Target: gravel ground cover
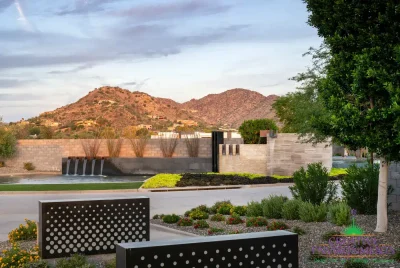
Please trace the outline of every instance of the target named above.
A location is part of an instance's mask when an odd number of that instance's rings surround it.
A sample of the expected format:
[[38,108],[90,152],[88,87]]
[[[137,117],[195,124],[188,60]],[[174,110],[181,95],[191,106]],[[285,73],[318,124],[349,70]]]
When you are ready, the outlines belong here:
[[[342,231],[346,228],[337,226],[328,222],[315,222],[307,223],[296,220],[284,220],[278,219],[289,226],[288,231],[292,231],[294,227],[301,227],[306,233],[303,235],[299,236],[299,257],[300,267],[308,268],[321,267],[330,267],[328,268],[344,267],[343,263],[339,263],[343,260],[336,259],[337,262],[331,259],[320,262],[309,260],[311,250],[313,246],[317,246],[326,243],[322,238],[323,234],[329,231]],[[389,223],[388,232],[384,233],[374,233],[376,221],[376,215],[356,215],[355,219],[358,226],[362,228],[366,234],[371,234],[382,244],[390,245],[395,249],[400,249],[400,232],[399,228],[400,218],[400,213],[393,213],[389,215]],[[207,220],[211,228],[225,229],[223,232],[215,233],[210,235],[224,235],[238,231],[243,233],[254,232],[267,231],[267,227],[246,227],[245,223],[234,225],[228,225],[223,222],[216,222]],[[184,226],[180,227],[175,224],[167,224],[158,219],[152,219],[151,223],[165,226],[171,228],[195,234],[203,236],[209,236],[208,229],[196,229],[191,226]],[[371,267],[400,267],[400,263],[390,262],[385,263],[369,261]],[[274,222],[274,219],[268,219],[268,223]],[[384,260],[388,260],[388,258],[381,258]],[[244,216],[240,218],[246,219]]]

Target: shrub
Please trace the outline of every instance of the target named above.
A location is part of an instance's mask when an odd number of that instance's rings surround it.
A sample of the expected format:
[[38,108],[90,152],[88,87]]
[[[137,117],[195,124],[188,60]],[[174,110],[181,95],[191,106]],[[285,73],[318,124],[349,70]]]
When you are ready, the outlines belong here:
[[209,218],[209,214],[206,212],[196,209],[191,212],[190,211],[189,217],[196,220],[207,219]]
[[162,217],[162,221],[165,223],[171,224],[176,223],[180,220],[180,217],[179,216],[175,214],[170,214],[172,215],[165,215]]
[[134,152],[136,157],[142,158],[144,155],[145,149],[147,145],[149,138],[148,136],[140,136],[137,138],[133,139],[129,139],[132,149]]
[[105,268],[116,268],[116,258],[113,258],[113,259],[105,264]]
[[268,225],[268,230],[271,231],[280,230],[284,230],[289,229],[289,226],[284,223],[285,222],[278,221],[274,221]]
[[195,134],[194,137],[186,137],[185,142],[187,149],[189,157],[198,157],[199,153],[200,141],[200,136]]
[[224,215],[230,215],[231,212],[230,212],[233,207],[231,204],[224,204],[222,205],[218,208],[217,213]]
[[228,200],[224,200],[226,201],[219,201],[215,202],[213,206],[210,207],[210,213],[216,214],[217,213],[219,208],[224,205],[228,205],[232,206],[231,202]]
[[24,268],[50,268],[49,264],[46,261],[42,260],[35,260],[37,261],[28,262],[30,263],[26,263],[21,267]]
[[[377,210],[378,191],[379,177],[379,165],[368,165],[364,167],[358,167],[355,165],[351,165],[347,170],[347,174],[344,178],[340,183],[342,188],[342,193],[345,200],[348,205],[352,208],[357,210],[361,214],[376,214]],[[388,194],[392,193],[392,188],[388,188]]]
[[16,138],[11,131],[8,131],[3,128],[0,127],[0,158],[9,158],[13,156],[15,154],[16,150],[17,142]]
[[77,268],[75,267],[84,268],[95,268],[96,266],[92,264],[89,264],[85,256],[76,254],[69,258],[65,258],[57,260],[56,264],[56,268]]
[[145,181],[142,187],[145,188],[171,188],[175,187],[177,182],[181,179],[181,175],[177,174],[158,174],[154,176]]
[[112,158],[119,157],[119,156],[121,152],[123,140],[121,139],[107,139],[106,143],[109,156],[110,157]]
[[268,221],[265,218],[261,217],[249,217],[251,218],[247,218],[246,223],[246,227],[257,227],[266,226],[268,225]]
[[160,136],[159,139],[159,144],[163,157],[167,158],[171,158],[173,155],[175,151],[178,141],[179,140],[175,137],[176,138],[169,138],[162,136]]
[[263,209],[261,203],[253,201],[252,201],[247,204],[247,209],[246,216],[249,217],[256,217],[263,216]]
[[153,219],[162,219],[164,215],[165,214],[157,214],[153,216]]
[[245,120],[238,129],[240,134],[243,139],[245,144],[265,144],[266,142],[266,138],[260,138],[260,130],[277,130],[278,128],[274,121],[270,119],[255,119],[253,120]]
[[263,213],[265,217],[277,219],[282,218],[282,208],[284,204],[288,199],[287,197],[272,195],[267,198],[262,200],[261,204],[263,208]]
[[177,223],[178,226],[192,226],[193,224],[193,220],[190,218],[184,217],[186,218],[181,218]]
[[306,231],[300,227],[296,226],[294,227],[293,227],[292,231],[293,233],[297,233],[299,236],[302,235],[306,234]]
[[34,167],[33,163],[29,162],[24,162],[23,165],[24,169],[30,171],[35,170],[35,165]]
[[225,221],[225,216],[221,214],[216,214],[210,217],[212,218],[209,220],[214,221]]
[[83,139],[85,140],[81,140],[81,144],[84,151],[86,157],[92,159],[97,157],[100,148],[101,142],[101,140],[97,139]]
[[208,235],[211,235],[215,233],[219,233],[224,232],[224,229],[217,228],[211,227],[213,228],[208,229]]
[[243,221],[240,217],[239,215],[234,214],[230,216],[226,219],[226,224],[230,225],[234,225],[243,223]]
[[203,220],[199,220],[194,223],[194,228],[196,229],[200,228],[199,229],[209,228],[210,227],[208,223],[206,222],[208,221]]
[[400,262],[400,250],[396,250],[394,256],[393,254],[392,259],[398,262]]
[[290,200],[284,203],[282,207],[282,216],[284,219],[291,220],[298,220],[299,218],[299,208],[301,204],[301,201],[294,199],[295,200]]
[[244,232],[240,230],[233,230],[228,232],[230,233],[228,234],[239,234]]
[[230,214],[233,215],[235,213],[241,216],[245,216],[246,214],[246,210],[247,210],[246,206],[233,206],[230,210]]
[[299,217],[302,221],[307,222],[323,222],[326,220],[327,214],[327,208],[325,204],[315,205],[309,202],[302,202],[299,208]]
[[303,201],[318,205],[325,201],[325,202],[329,203],[335,198],[337,190],[337,185],[333,182],[329,180],[329,175],[326,168],[322,166],[322,163],[312,163],[307,166],[307,171],[302,167],[297,171],[293,174],[294,185],[289,187],[292,194],[295,199],[299,199]]
[[322,238],[324,241],[328,241],[333,237],[335,237],[341,235],[341,233],[337,231],[327,231],[329,232],[325,232],[322,236]]
[[339,226],[351,224],[350,213],[351,209],[347,204],[343,202],[338,202],[340,203],[331,204],[328,209],[328,213],[327,215],[328,221]]
[[310,252],[310,255],[308,259],[311,261],[315,261],[322,260],[326,259],[326,257],[317,252],[315,253]]
[[363,261],[359,260],[355,260],[350,259],[346,260],[343,267],[346,268],[366,268],[371,267],[368,264]]
[[20,267],[30,262],[39,260],[38,250],[37,246],[30,250],[25,250],[21,249],[19,245],[17,243],[13,243],[10,249],[4,250],[2,256],[1,258],[0,256],[0,267]]
[[209,208],[205,205],[200,205],[196,207],[191,210],[198,210],[209,213],[210,212],[210,208]]
[[35,221],[30,221],[32,220],[25,219],[25,225],[21,224],[20,223],[19,227],[13,230],[8,234],[8,238],[10,242],[13,242],[25,240],[33,240],[37,239],[37,226]]

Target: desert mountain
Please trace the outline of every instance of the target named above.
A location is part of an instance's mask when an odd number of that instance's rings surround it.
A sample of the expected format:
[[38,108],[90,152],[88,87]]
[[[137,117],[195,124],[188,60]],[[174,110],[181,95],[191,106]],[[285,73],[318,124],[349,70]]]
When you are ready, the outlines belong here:
[[134,92],[116,87],[103,87],[95,89],[76,102],[59,108],[53,111],[46,112],[41,114],[38,119],[60,127],[70,127],[78,122],[85,122],[90,125],[90,122],[101,125],[109,125],[120,128],[131,125],[146,124],[151,124],[156,127],[165,127],[181,120],[192,120],[205,125],[224,125],[232,127],[238,127],[245,119],[260,118],[275,118],[275,114],[271,106],[278,96],[272,95],[266,97],[257,92],[243,89],[234,89],[218,94],[212,94],[198,100],[192,99],[191,101],[181,104],[170,99],[153,97],[145,93],[136,91]]

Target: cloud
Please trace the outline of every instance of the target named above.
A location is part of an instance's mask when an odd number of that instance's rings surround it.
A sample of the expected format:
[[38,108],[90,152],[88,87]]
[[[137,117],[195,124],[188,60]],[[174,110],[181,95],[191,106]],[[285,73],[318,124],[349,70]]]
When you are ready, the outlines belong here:
[[28,83],[32,82],[34,80],[29,80],[11,79],[0,79],[0,88],[12,88],[27,84]]
[[49,74],[59,74],[74,73],[84,70],[88,69],[93,68],[94,65],[92,64],[83,64],[85,65],[81,65],[77,67],[67,70],[61,71],[51,71],[47,73]]
[[128,17],[133,20],[142,22],[146,21],[150,21],[179,18],[197,15],[205,15],[221,13],[229,10],[231,6],[219,4],[217,0],[210,1],[208,0],[193,0],[189,1],[180,1],[178,2],[168,1],[165,3],[160,4],[146,5],[138,6],[123,10],[117,11],[112,12],[113,15],[120,17]]
[[[28,101],[37,100],[41,100],[45,98],[45,96],[41,95],[35,95],[27,93],[20,94],[10,93],[0,93],[0,101]],[[9,107],[11,106],[6,106]]]
[[103,7],[109,3],[117,2],[114,0],[76,0],[75,2],[75,6],[71,8],[72,7],[65,7],[60,10],[56,12],[56,15],[62,16],[67,15],[72,15],[87,14],[87,13],[103,11],[105,10],[105,7]]
[[4,11],[6,9],[14,3],[14,0],[0,0],[0,12]]

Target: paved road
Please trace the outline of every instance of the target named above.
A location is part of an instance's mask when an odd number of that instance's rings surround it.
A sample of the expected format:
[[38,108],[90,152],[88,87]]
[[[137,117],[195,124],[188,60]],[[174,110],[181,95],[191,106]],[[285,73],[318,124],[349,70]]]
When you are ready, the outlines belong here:
[[249,201],[259,201],[271,194],[280,194],[290,197],[290,192],[287,186],[269,186],[271,187],[248,188],[244,189],[224,190],[194,191],[146,193],[134,192],[130,193],[124,192],[80,194],[34,194],[0,195],[0,241],[7,241],[7,235],[9,231],[15,228],[27,218],[38,221],[38,200],[72,199],[110,197],[121,197],[146,196],[150,197],[150,202],[151,206],[150,210],[151,216],[163,213],[183,213],[187,210],[201,204],[212,205],[214,202],[222,200],[230,200],[237,205],[244,205]]

